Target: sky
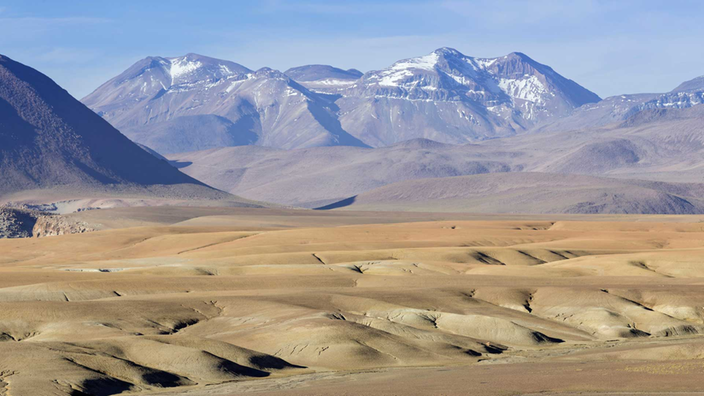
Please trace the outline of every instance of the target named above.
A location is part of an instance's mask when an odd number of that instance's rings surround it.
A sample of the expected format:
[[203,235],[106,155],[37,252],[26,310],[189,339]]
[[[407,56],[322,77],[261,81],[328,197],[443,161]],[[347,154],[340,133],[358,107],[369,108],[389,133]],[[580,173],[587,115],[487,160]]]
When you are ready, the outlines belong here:
[[667,92],[684,81],[704,74],[704,22],[704,1],[694,0],[411,0],[229,0],[169,1],[149,0],[0,0],[0,53],[33,67],[48,75],[79,99],[145,56],[176,56],[193,53],[234,61],[252,69],[266,66],[281,70],[305,64],[326,64],[365,71],[384,68],[401,59],[427,54],[440,47],[452,47],[469,56],[496,57],[518,50],[604,97],[625,93]]

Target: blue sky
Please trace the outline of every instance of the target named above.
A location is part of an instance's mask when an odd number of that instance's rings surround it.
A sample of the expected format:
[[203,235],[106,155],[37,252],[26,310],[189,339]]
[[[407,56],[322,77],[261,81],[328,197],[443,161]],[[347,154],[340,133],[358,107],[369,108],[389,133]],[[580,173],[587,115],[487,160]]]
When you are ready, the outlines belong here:
[[302,64],[319,63],[365,71],[385,67],[397,60],[425,54],[444,46],[453,47],[468,55],[482,57],[500,56],[513,51],[523,52],[604,97],[624,93],[668,91],[683,81],[704,74],[704,22],[704,1],[686,0],[655,1],[647,0],[525,0],[394,0],[385,1],[359,0],[339,1],[299,0],[200,1],[0,0],[0,52],[46,73],[75,96],[81,98],[140,59],[149,55],[176,56],[191,52],[235,61],[253,69],[266,66],[282,70]]

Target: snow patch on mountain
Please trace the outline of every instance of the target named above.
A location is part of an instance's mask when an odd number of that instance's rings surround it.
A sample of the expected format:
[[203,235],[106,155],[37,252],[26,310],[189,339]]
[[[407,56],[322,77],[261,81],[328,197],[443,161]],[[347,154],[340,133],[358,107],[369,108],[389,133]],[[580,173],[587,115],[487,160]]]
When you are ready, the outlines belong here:
[[437,53],[432,53],[425,56],[400,61],[395,63],[388,69],[381,72],[372,78],[379,80],[379,85],[381,86],[392,87],[399,86],[399,82],[406,78],[414,75],[413,70],[424,70],[431,71],[435,70],[439,57]]
[[679,92],[663,94],[657,98],[644,103],[640,106],[640,110],[658,108],[687,108],[698,105],[704,104],[704,91],[698,92]]
[[170,59],[170,68],[169,72],[172,78],[172,84],[174,84],[174,81],[182,76],[187,75],[193,72],[204,65],[198,61],[190,61],[184,57],[185,58],[176,58]]
[[408,69],[414,69],[433,70],[437,64],[439,59],[439,55],[434,52],[425,56],[409,59],[397,62],[391,67],[391,71],[403,70]]
[[353,80],[343,80],[329,79],[325,79],[327,80],[323,80],[317,81],[317,83],[322,85],[337,86],[347,86],[352,85],[356,82]]
[[476,58],[478,59],[474,59],[474,60],[478,66],[482,69],[486,70],[490,67],[497,62],[498,58]]
[[543,95],[550,93],[535,75],[527,75],[520,79],[509,79],[503,78],[499,79],[498,85],[506,94],[515,99],[520,99],[535,103],[541,104],[544,102]]

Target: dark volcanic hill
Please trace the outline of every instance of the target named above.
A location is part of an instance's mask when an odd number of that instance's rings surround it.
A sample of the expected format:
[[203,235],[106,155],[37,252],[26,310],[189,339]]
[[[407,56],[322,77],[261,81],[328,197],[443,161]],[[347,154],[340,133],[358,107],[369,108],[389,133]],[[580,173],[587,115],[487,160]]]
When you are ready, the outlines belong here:
[[159,189],[162,194],[186,195],[203,198],[227,196],[182,173],[143,150],[43,74],[4,56],[0,56],[0,175],[0,196],[19,191],[67,187],[81,191],[109,189],[113,191],[127,190],[148,193],[150,188]]

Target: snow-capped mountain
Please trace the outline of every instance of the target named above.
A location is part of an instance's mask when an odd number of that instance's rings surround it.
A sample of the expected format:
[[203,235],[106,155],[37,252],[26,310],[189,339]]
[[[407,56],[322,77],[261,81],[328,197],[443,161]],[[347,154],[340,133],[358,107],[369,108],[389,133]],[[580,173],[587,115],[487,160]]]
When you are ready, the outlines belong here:
[[631,94],[608,97],[597,103],[586,104],[576,109],[570,116],[560,119],[536,129],[538,131],[564,131],[599,127],[609,124],[625,121],[643,111],[662,109],[685,109],[704,104],[704,76],[684,82],[670,92],[662,93]]
[[104,84],[95,91],[86,97],[82,101],[116,126],[129,128],[143,125],[149,122],[157,122],[170,119],[171,112],[158,112],[149,102],[167,95],[171,96],[177,93],[207,91],[217,85],[227,82],[233,84],[244,81],[253,71],[233,62],[219,60],[194,54],[189,54],[182,57],[172,58],[148,57],[137,62],[123,73]]
[[336,108],[329,100],[307,89],[280,72],[266,68],[254,71],[235,63],[193,54],[175,58],[149,57],[138,62],[123,73],[107,82],[85,98],[83,102],[136,142],[144,144],[161,153],[168,153],[199,150],[217,147],[253,144],[285,148],[337,145],[365,146],[362,142],[347,134],[340,126],[335,114]]
[[601,98],[576,83],[561,76],[549,67],[541,64],[520,53],[514,53],[498,58],[473,58],[450,48],[441,48],[427,55],[400,61],[385,69],[366,73],[359,81],[348,88],[338,102],[342,110],[341,121],[346,130],[372,146],[380,146],[415,138],[427,138],[447,143],[462,143],[496,137],[509,136],[538,124],[569,114],[573,109],[586,103],[597,102]]
[[324,65],[310,65],[293,68],[283,73],[267,68],[253,71],[239,64],[192,54],[174,58],[150,57],[142,60],[86,97],[83,102],[134,140],[165,154],[227,146],[253,144],[286,149],[330,145],[385,146],[409,139],[425,138],[446,143],[462,143],[512,135],[553,119],[565,116],[582,104],[599,101],[598,96],[521,53],[514,53],[498,58],[472,58],[450,48],[441,48],[425,56],[400,61],[385,69],[364,74],[354,69],[346,70]]

